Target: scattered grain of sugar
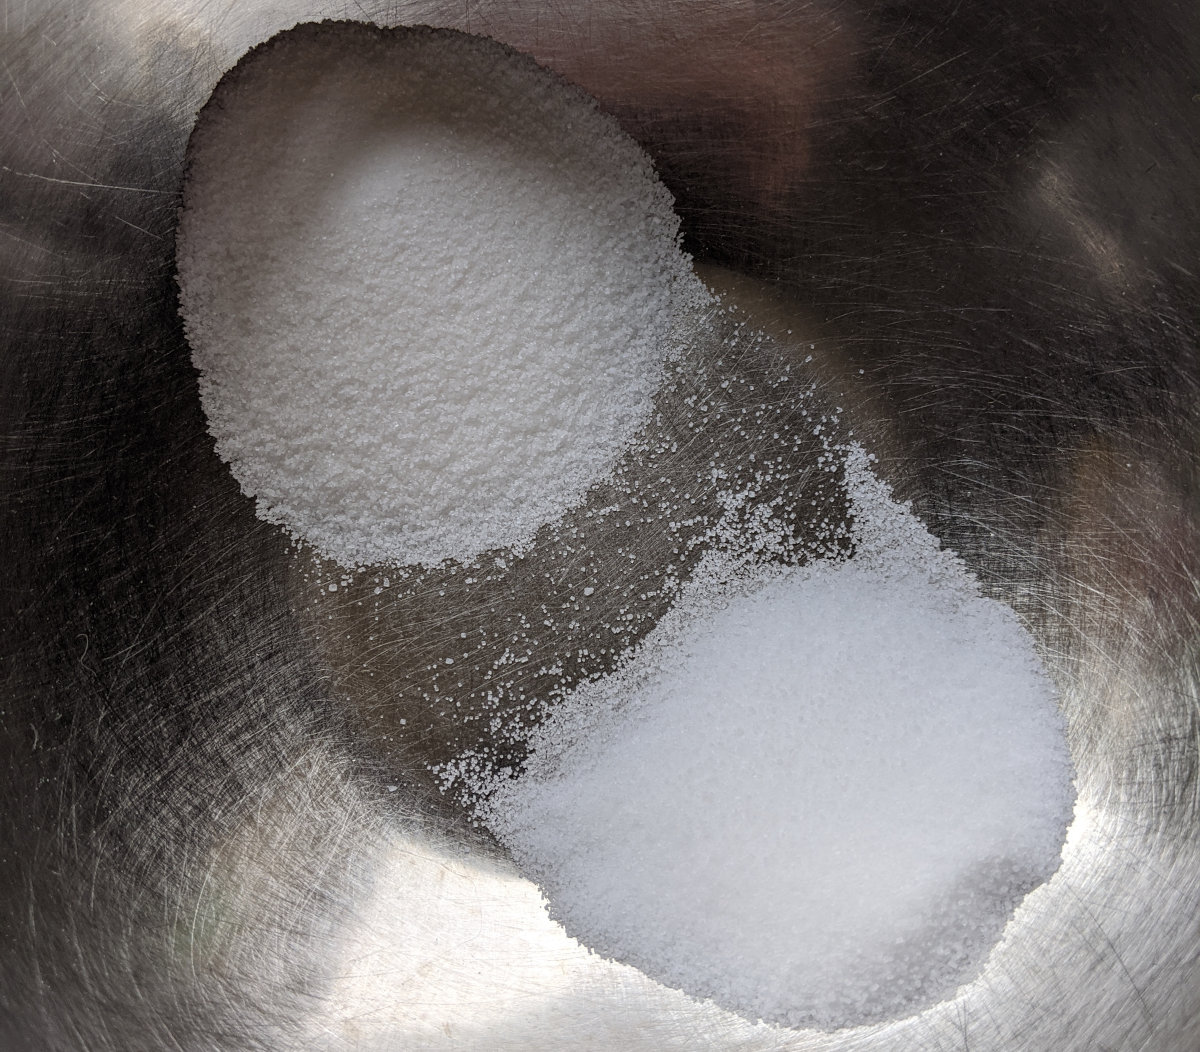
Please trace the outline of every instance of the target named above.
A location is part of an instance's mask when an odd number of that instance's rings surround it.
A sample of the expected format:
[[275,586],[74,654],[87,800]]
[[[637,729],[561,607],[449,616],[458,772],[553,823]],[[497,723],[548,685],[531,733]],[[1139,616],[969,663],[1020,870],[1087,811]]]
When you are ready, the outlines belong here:
[[177,247],[181,310],[215,447],[263,516],[346,566],[467,561],[490,549],[521,548],[609,473],[627,441],[648,418],[679,317],[709,298],[678,245],[678,218],[645,153],[585,96],[524,57],[490,40],[442,31],[307,26],[285,34],[244,60],[202,115],[191,142]]

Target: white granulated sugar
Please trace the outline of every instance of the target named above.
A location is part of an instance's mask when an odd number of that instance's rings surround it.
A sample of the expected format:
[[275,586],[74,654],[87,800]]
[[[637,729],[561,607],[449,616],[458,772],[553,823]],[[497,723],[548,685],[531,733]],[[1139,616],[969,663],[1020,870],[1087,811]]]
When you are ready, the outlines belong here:
[[177,248],[181,309],[215,446],[261,514],[345,565],[435,563],[526,544],[610,472],[623,447],[648,417],[671,345],[674,320],[707,297],[678,246],[678,219],[645,154],[586,96],[496,42],[445,32],[363,30],[355,35],[297,32],[250,56],[201,117],[191,144]]
[[770,1023],[832,1028],[898,1017],[934,1003],[975,977],[1021,897],[1056,871],[1073,800],[1070,760],[1052,689],[1026,633],[1009,607],[980,595],[975,582],[869,474],[860,450],[847,463],[860,557],[744,572],[715,585],[722,573],[707,572],[617,673],[579,688],[533,737],[534,754],[522,778],[499,782],[479,815],[543,889],[552,914],[582,943],[676,988]]

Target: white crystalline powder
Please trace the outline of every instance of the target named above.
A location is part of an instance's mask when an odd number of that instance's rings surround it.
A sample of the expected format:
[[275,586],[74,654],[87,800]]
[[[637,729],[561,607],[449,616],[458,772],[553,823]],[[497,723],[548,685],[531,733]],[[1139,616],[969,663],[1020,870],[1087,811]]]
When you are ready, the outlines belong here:
[[1069,757],[1052,690],[1024,630],[1009,607],[980,596],[973,580],[873,478],[857,451],[847,468],[855,484],[858,557],[744,574],[722,585],[697,584],[616,675],[580,687],[534,737],[535,755],[520,780],[501,782],[480,815],[547,895],[551,913],[581,942],[666,983],[748,1015],[790,1025],[843,1026],[896,1017],[940,1000],[977,975],[1019,899],[1056,871],[1073,799]]
[[678,245],[678,219],[645,154],[586,96],[493,41],[425,30],[390,34],[362,28],[352,36],[306,31],[282,38],[249,59],[204,114],[193,137],[177,249],[181,308],[200,379],[201,398],[218,451],[264,516],[346,565],[467,560],[490,548],[524,545],[610,471],[619,453],[649,413],[678,312],[706,298]]

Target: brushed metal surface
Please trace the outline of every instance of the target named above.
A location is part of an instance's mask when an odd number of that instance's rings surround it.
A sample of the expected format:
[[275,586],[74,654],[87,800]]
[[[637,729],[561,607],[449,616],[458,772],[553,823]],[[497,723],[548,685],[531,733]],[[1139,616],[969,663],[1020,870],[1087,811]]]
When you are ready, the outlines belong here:
[[[1200,314],[1200,8],[1165,0],[1126,4],[892,0],[884,2],[359,3],[3,0],[0,42],[0,336],[3,342],[4,688],[0,710],[0,1047],[15,1049],[801,1049],[1188,1050],[1200,1047],[1200,719],[1200,507],[1197,337]],[[296,22],[330,17],[452,26],[498,36],[583,84],[647,147],[677,198],[692,250],[760,326],[811,333],[822,377],[901,495],[1031,627],[1061,690],[1079,779],[1079,806],[1059,874],[1025,903],[979,982],[912,1020],[830,1034],[772,1029],[690,1000],[580,950],[545,919],[534,890],[428,786],[423,763],[461,740],[404,737],[390,704],[406,655],[447,648],[445,581],[409,582],[379,641],[363,640],[357,592],[320,593],[324,579],[254,512],[210,447],[175,306],[172,238],[189,127],[219,78],[249,47]],[[504,602],[540,603],[532,578]]]

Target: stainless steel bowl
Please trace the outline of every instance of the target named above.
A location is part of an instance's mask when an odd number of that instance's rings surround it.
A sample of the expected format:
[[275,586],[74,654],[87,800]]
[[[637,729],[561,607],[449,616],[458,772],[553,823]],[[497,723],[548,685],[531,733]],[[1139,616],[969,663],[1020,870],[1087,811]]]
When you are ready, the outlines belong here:
[[[6,544],[0,904],[0,1046],[13,1049],[1035,1049],[1189,1050],[1200,1047],[1199,575],[1200,9],[1161,0],[1134,5],[930,0],[685,3],[681,0],[359,3],[46,1],[4,4],[0,57],[0,266]],[[692,250],[759,325],[811,332],[829,390],[843,389],[855,426],[900,494],[1030,626],[1060,687],[1079,779],[1079,803],[1059,874],[1023,904],[980,979],[950,1001],[901,1022],[827,1034],[757,1026],[583,952],[543,917],[536,891],[426,783],[424,761],[462,743],[434,720],[425,739],[398,732],[407,657],[439,649],[444,582],[428,579],[388,615],[386,647],[366,647],[356,591],[315,593],[320,569],[259,520],[211,449],[174,301],[173,234],[188,131],[217,80],[248,48],[296,22],[328,18],[451,26],[496,36],[580,82],[645,144],[677,198]]]

